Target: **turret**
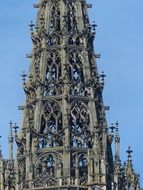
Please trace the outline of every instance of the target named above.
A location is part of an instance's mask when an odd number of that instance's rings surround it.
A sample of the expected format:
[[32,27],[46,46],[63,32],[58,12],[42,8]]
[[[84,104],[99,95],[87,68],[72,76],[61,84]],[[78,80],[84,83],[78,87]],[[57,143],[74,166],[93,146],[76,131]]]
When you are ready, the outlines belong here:
[[126,178],[127,188],[131,188],[133,190],[140,190],[140,178],[138,174],[134,171],[132,160],[132,155],[133,151],[132,151],[130,146],[129,145],[127,152],[126,150],[127,154],[127,163],[125,168],[126,174]]
[[13,145],[14,141],[13,130],[12,122],[10,120],[10,130],[8,139],[9,145],[9,160],[12,161],[13,161]]
[[114,139],[115,137],[115,161],[119,161],[120,159],[120,141],[119,128],[119,124],[120,123],[116,122],[115,136]]

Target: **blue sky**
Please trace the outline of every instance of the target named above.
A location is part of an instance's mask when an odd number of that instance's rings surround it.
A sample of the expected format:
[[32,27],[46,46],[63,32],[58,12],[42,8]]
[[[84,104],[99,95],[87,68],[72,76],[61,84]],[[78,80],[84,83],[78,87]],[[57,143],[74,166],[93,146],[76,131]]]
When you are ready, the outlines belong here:
[[[120,123],[121,143],[121,151],[122,159],[126,160],[126,149],[130,144],[134,152],[133,155],[133,161],[135,169],[141,174],[143,182],[143,149],[142,145],[143,133],[143,87],[142,83],[143,79],[143,66],[142,62],[143,48],[143,24],[142,20],[143,16],[143,0],[95,0],[91,0],[87,2],[93,3],[93,7],[90,11],[91,22],[95,20],[97,25],[98,25],[95,43],[95,52],[101,54],[101,59],[97,61],[97,63],[100,73],[103,69],[107,75],[103,97],[104,96],[105,105],[111,106],[110,110],[107,114],[108,124],[116,122],[117,119]],[[17,110],[17,106],[24,104],[24,94],[22,88],[22,81],[20,75],[24,69],[27,71],[30,63],[24,56],[31,51],[31,43],[28,25],[30,21],[35,19],[36,10],[32,8],[32,4],[35,3],[35,0],[26,0],[22,1],[16,0],[1,0],[0,13],[0,67],[1,65],[0,73],[0,133],[3,137],[2,142],[3,155],[7,155],[8,151],[7,141],[7,137],[9,125],[9,119],[21,125],[22,112]]]

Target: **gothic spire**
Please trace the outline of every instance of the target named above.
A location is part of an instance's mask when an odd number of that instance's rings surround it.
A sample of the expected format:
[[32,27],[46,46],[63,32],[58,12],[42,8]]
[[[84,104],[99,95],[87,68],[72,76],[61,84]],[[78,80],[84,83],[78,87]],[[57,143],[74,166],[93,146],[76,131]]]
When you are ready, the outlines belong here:
[[[24,106],[18,106],[23,112],[22,126],[20,130],[17,134],[17,124],[14,125],[15,135],[15,139],[17,146],[17,154],[15,162],[6,161],[4,171],[0,174],[4,179],[5,184],[2,184],[2,190],[10,189],[23,190],[78,190],[93,190],[97,189],[108,190],[114,189],[119,190],[125,190],[126,183],[124,169],[120,160],[120,138],[118,128],[118,122],[111,126],[111,134],[109,133],[108,126],[106,119],[106,112],[109,108],[104,105],[103,99],[102,95],[105,83],[104,79],[106,76],[103,71],[100,75],[98,71],[96,62],[100,55],[95,53],[93,44],[96,34],[96,23],[90,24],[88,13],[88,8],[92,7],[84,0],[42,0],[33,6],[38,9],[38,11],[36,23],[30,22],[30,30],[33,47],[31,53],[27,55],[31,62],[29,74],[22,73],[23,86],[26,98]],[[10,122],[9,147],[9,161],[13,160],[13,139],[12,122]],[[115,136],[115,160],[119,162],[115,169],[114,158],[112,152],[112,143]],[[130,150],[128,150],[129,158],[128,162],[130,162]]]

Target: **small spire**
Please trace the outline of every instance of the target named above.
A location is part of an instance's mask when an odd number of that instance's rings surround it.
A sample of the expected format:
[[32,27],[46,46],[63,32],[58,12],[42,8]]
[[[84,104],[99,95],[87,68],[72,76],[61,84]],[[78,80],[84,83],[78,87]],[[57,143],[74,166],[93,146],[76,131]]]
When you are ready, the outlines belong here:
[[128,161],[132,161],[132,155],[133,151],[132,151],[130,146],[129,145],[127,152],[126,150],[128,157]]
[[19,127],[18,127],[16,123],[15,123],[13,127],[15,135],[16,138],[17,135],[17,131]]
[[101,54],[95,54],[95,58],[101,59],[99,58],[101,58]]
[[108,128],[111,129],[111,135],[114,136],[114,131],[116,128],[113,123],[111,123],[111,127]]
[[115,124],[117,129],[119,129],[119,122],[117,120]]
[[21,75],[23,82],[24,86],[25,84],[25,83],[27,75],[24,70],[23,73]]
[[91,25],[93,29],[93,31],[95,31],[97,26],[99,26],[95,24],[95,22],[94,20],[92,25]]
[[87,4],[87,8],[92,8],[92,4]]
[[31,33],[33,33],[33,27],[35,26],[31,20],[29,25]]
[[13,137],[13,133],[12,129],[13,127],[12,126],[13,124],[11,120],[9,124],[10,126],[10,130],[9,137]]
[[115,160],[120,160],[120,141],[119,128],[119,123],[118,120],[115,124],[116,128],[115,126]]
[[14,141],[13,132],[12,128],[13,130],[13,124],[11,120],[9,124],[10,126],[10,130],[8,139],[9,143],[9,160],[13,160],[13,143]]
[[105,106],[105,110],[108,111],[110,110],[110,106]]
[[101,75],[100,76],[103,83],[106,76],[103,70]]
[[118,140],[116,141],[120,141],[119,128],[119,124],[118,120],[115,124],[116,128],[115,126],[115,141]]
[[127,152],[126,150],[127,154],[127,158],[128,156],[127,163],[127,168],[126,166],[127,172],[127,176],[129,177],[134,174],[134,171],[132,161],[132,155],[133,151],[132,151],[130,146],[129,145]]

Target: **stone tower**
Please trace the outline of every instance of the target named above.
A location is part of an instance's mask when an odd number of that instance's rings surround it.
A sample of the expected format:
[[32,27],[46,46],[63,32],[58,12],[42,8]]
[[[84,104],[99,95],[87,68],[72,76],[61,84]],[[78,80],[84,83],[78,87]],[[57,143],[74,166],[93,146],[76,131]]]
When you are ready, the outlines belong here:
[[102,92],[104,85],[104,74],[99,75],[96,66],[96,58],[98,57],[93,50],[93,41],[95,37],[95,24],[91,25],[89,21],[87,10],[90,6],[85,1],[57,0],[43,0],[34,6],[38,9],[37,22],[33,31],[33,23],[30,24],[31,30],[31,37],[33,44],[33,49],[30,56],[32,61],[30,69],[29,79],[24,82],[24,89],[26,96],[26,102],[24,108],[23,125],[20,133],[16,138],[18,146],[17,159],[18,169],[17,167],[18,177],[18,190],[23,189],[70,189],[91,189],[101,187],[104,189],[111,189],[111,185],[113,169],[113,161],[111,149],[111,137],[108,132],[105,116],[105,106],[103,105]]
[[[10,149],[10,157],[8,161],[1,159],[1,171],[2,190],[10,189],[21,190],[81,190],[128,190],[127,182],[122,188],[120,181],[128,182],[125,178],[130,172],[127,165],[123,168],[125,172],[121,174],[121,167],[119,151],[119,137],[117,133],[115,136],[115,160],[113,160],[111,145],[114,138],[113,131],[117,127],[118,123],[116,123],[116,127],[112,126],[112,131],[110,134],[106,120],[106,111],[109,108],[103,105],[102,93],[104,86],[104,73],[99,74],[96,65],[96,59],[101,56],[94,53],[93,43],[95,36],[96,23],[90,24],[88,14],[88,9],[92,6],[85,1],[87,0],[42,0],[33,6],[38,9],[37,20],[35,26],[31,21],[30,26],[33,45],[32,53],[26,56],[31,59],[30,71],[27,79],[27,75],[23,72],[23,85],[26,96],[25,106],[20,107],[23,111],[23,123],[19,133],[15,124],[15,140],[18,146],[17,151],[16,161],[13,160],[13,134],[11,130],[9,139]],[[10,167],[12,172],[6,176],[6,174]],[[133,190],[139,190],[136,185]]]

